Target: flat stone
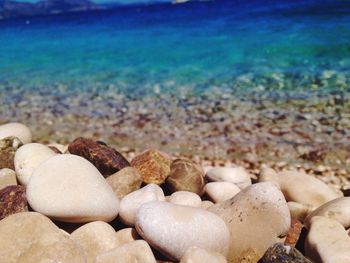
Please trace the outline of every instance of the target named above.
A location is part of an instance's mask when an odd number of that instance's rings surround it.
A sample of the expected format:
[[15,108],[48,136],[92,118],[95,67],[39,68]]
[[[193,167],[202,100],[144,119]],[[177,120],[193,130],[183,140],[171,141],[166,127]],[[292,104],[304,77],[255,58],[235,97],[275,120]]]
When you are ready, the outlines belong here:
[[192,192],[184,191],[179,191],[172,194],[169,199],[169,202],[174,204],[188,206],[197,207],[201,207],[202,201],[199,195],[196,194]]
[[13,185],[17,185],[16,173],[12,169],[4,168],[2,169],[0,169],[0,190],[8,186]]
[[200,208],[177,205],[166,202],[157,201],[154,201],[143,204],[138,210],[136,216],[136,229],[141,236],[153,247],[170,259],[180,260],[184,255],[187,249],[193,246],[196,246],[226,255],[228,251],[229,241],[229,232],[224,222],[216,215]]
[[343,225],[344,228],[348,229],[350,226],[350,197],[341,197],[343,198],[338,198],[326,203],[323,205],[319,207],[309,214],[304,221],[306,226],[309,227],[311,219],[316,216],[323,216],[332,219],[336,220]]
[[119,212],[120,218],[122,222],[128,225],[133,226],[135,223],[135,218],[137,209],[143,204],[147,202],[154,201],[154,200],[165,201],[165,197],[162,189],[158,185],[154,184],[150,184],[146,186],[125,196],[125,197],[121,199]]
[[288,206],[291,214],[291,217],[297,219],[301,221],[305,221],[304,220],[308,214],[312,212],[315,208],[314,206],[310,205],[301,204],[296,202],[288,202]]
[[71,239],[69,235],[55,226],[48,218],[41,214],[33,212],[23,212],[21,213],[13,214],[0,221],[0,262],[13,263],[26,263],[49,262],[76,263],[85,263],[86,261],[84,251]]
[[0,140],[5,138],[8,137],[17,137],[23,144],[30,143],[32,140],[32,136],[31,132],[28,127],[20,123],[6,123],[8,124],[0,125]]
[[318,179],[305,173],[294,171],[287,171],[278,173],[279,179],[280,187],[287,201],[292,201],[300,203],[317,207],[327,202],[342,196],[342,194],[334,190]]
[[42,163],[57,154],[55,152],[45,145],[37,143],[28,143],[17,150],[15,154],[14,160],[14,164],[17,177],[18,181],[23,185],[27,185],[32,174],[35,169]]
[[347,233],[343,226],[336,220],[324,217],[316,216],[311,219],[310,227],[305,243],[305,250],[306,256],[315,262],[334,263],[345,263],[350,262],[350,238]]
[[227,261],[225,257],[221,254],[206,250],[201,248],[196,247],[192,247],[188,249],[187,249],[183,257],[181,258],[180,263],[227,263]]
[[120,245],[116,236],[116,233],[112,226],[107,223],[100,221],[96,221],[84,225],[79,228],[71,233],[71,238],[84,249],[87,259],[87,263],[91,263],[95,262],[96,256],[100,254],[108,251]]
[[240,188],[236,185],[232,183],[226,182],[210,182],[212,183],[207,183],[205,187],[205,191],[210,200],[211,200],[215,203],[221,202],[230,199],[240,192]]
[[302,229],[304,225],[297,219],[292,218],[291,222],[291,226],[287,234],[286,239],[284,243],[292,247],[295,247],[298,241],[301,234]]
[[96,259],[95,263],[116,263],[114,262],[123,263],[156,263],[156,260],[149,245],[143,240],[138,240],[123,245],[116,248],[105,253],[99,255]]
[[130,166],[129,162],[128,162],[124,156],[114,149],[105,145],[101,144],[90,139],[80,137],[76,139],[71,143],[69,145],[68,149],[71,154],[78,155],[86,159],[94,165],[100,172],[100,173],[106,177],[109,175],[113,174],[126,167]]
[[0,190],[0,220],[12,214],[23,212],[28,210],[26,195],[26,191],[24,186],[16,185],[10,185]]
[[142,178],[138,170],[132,167],[125,167],[118,172],[106,178],[107,181],[112,188],[114,192],[118,198],[121,198],[130,193],[139,189],[142,183]]
[[22,146],[22,142],[16,137],[5,137],[7,138],[0,139],[0,169],[4,168],[8,168],[14,170],[14,158],[16,150],[21,146]]
[[177,159],[173,161],[170,167],[170,174],[166,181],[166,185],[168,189],[172,192],[181,191],[186,191],[193,192],[201,196],[204,192],[204,187],[205,183],[204,176],[204,172],[201,166],[188,159],[181,158],[183,159]]
[[293,247],[280,243],[276,243],[271,247],[267,250],[263,257],[260,259],[259,263],[312,263],[310,260],[303,256],[303,254]]
[[218,215],[223,219],[229,228],[231,236],[230,246],[228,258],[228,262],[241,262],[243,258],[248,262],[253,262],[248,260],[250,257],[254,262],[257,258],[261,258],[268,248],[278,241],[279,236],[287,234],[291,222],[289,209],[282,193],[275,185],[269,182],[265,182],[252,185],[244,189],[233,198],[212,206],[207,210]]
[[237,166],[235,167],[215,167],[211,169],[207,172],[205,176],[208,180],[208,181],[215,182],[220,182],[220,181],[232,183],[236,185],[241,189],[243,189],[251,185],[251,180],[250,175],[243,167]]
[[119,201],[113,191],[104,178],[94,166],[84,158],[75,155],[65,154],[61,154],[50,158],[39,166],[33,173],[27,187],[27,198],[30,205],[34,210],[59,221],[72,222],[80,223],[94,221],[111,221],[118,215]]
[[170,161],[171,163],[170,157],[166,154],[162,152],[155,150],[147,150],[142,153],[136,156],[131,162],[131,166],[136,168],[140,173],[143,179],[146,184],[151,184],[151,183],[160,185],[160,184],[164,183],[170,172]]

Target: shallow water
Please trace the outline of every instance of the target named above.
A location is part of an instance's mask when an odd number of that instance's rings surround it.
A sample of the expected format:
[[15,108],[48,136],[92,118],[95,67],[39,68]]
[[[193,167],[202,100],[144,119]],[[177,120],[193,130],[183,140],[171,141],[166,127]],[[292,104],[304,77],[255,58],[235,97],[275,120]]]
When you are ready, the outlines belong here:
[[[115,90],[138,95],[164,91],[196,93],[213,88],[244,90],[254,86],[259,88],[299,90],[308,91],[313,89],[330,90],[346,89],[349,81],[350,55],[350,1],[279,1],[218,1],[209,2],[197,2],[178,5],[164,4],[149,6],[138,6],[124,7],[108,11],[14,19],[0,22],[0,86],[17,87],[28,89],[38,88],[53,91],[55,83],[67,85],[69,90],[76,89],[101,88],[112,85]],[[336,79],[325,84],[322,79]]]

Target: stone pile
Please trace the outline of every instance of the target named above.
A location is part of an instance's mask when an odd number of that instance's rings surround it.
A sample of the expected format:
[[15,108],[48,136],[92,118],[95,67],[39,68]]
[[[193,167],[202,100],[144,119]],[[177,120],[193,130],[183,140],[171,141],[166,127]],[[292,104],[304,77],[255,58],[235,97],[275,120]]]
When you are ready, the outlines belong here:
[[350,262],[350,198],[314,177],[298,171],[279,172],[269,168],[264,168],[256,179],[241,166],[219,167],[203,167],[191,160],[183,158],[174,158],[165,152],[149,149],[129,160],[116,150],[108,145],[85,138],[78,138],[68,145],[32,143],[30,130],[22,124],[10,123],[0,126],[0,262],[68,262],[73,263],[146,262],[216,263],[233,262],[261,263],[274,262],[321,262],[342,263]]

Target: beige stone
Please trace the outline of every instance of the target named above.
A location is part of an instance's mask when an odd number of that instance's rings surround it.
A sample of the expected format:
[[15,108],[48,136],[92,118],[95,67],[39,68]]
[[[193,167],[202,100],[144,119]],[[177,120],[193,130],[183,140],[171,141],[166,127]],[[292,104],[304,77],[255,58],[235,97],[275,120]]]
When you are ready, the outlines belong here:
[[287,203],[291,214],[291,217],[299,220],[303,222],[307,215],[312,212],[315,208],[313,206],[309,205],[302,204],[295,202],[289,202]]
[[8,123],[6,124],[0,125],[0,139],[2,139],[8,137],[16,137],[20,139],[20,140],[23,144],[30,143],[32,139],[32,135],[31,132],[28,127],[20,123]]
[[175,204],[189,206],[196,207],[200,207],[202,202],[200,196],[192,192],[184,191],[180,191],[173,193],[169,198],[169,202]]
[[143,240],[138,240],[123,245],[107,252],[99,255],[96,259],[95,263],[151,263],[156,263],[156,261],[152,251],[149,245]]
[[183,257],[181,258],[180,263],[227,263],[227,262],[226,258],[222,255],[221,254],[206,250],[201,248],[196,247],[192,247],[188,249],[187,250]]
[[278,187],[280,187],[279,184],[279,177],[276,171],[273,169],[269,167],[264,167],[260,172],[259,178],[259,182],[270,182],[274,184]]
[[213,205],[214,205],[214,203],[208,200],[204,200],[203,202],[202,200],[201,208],[203,209],[207,209]]
[[262,256],[268,248],[278,241],[278,237],[287,233],[290,227],[291,221],[289,209],[282,193],[275,185],[269,182],[265,182],[252,185],[244,189],[233,198],[223,202],[214,205],[207,210],[218,215],[225,221],[230,231],[231,237],[228,261],[233,263],[240,262],[242,258],[248,257],[258,258]]
[[120,246],[136,240],[140,238],[137,232],[134,228],[125,228],[116,232],[115,236],[117,240],[118,244],[118,246]]
[[350,262],[350,238],[347,233],[343,226],[337,221],[326,217],[315,216],[311,219],[310,223],[310,227],[305,243],[305,250],[306,256],[315,262],[330,263],[346,263]]
[[232,183],[226,182],[210,182],[212,183],[207,183],[205,187],[205,191],[210,200],[211,200],[215,203],[225,201],[233,197],[240,192],[240,188],[236,185]]
[[338,198],[331,201],[319,207],[312,212],[306,217],[305,222],[304,222],[306,226],[309,226],[311,221],[313,217],[318,216],[323,216],[337,221],[342,224],[345,229],[346,227],[346,229],[350,227],[350,197],[341,197],[343,198]]
[[100,221],[96,221],[84,225],[77,229],[71,233],[71,238],[84,249],[87,257],[87,263],[94,263],[96,256],[100,254],[108,251],[120,245],[119,244],[116,234],[115,230],[107,223]]
[[294,171],[287,171],[278,173],[281,191],[282,191],[287,201],[292,201],[300,203],[317,207],[327,202],[342,196],[342,194],[336,191],[328,186],[320,180],[316,178],[305,173]]
[[136,216],[136,228],[138,232],[148,243],[170,259],[180,260],[188,248],[195,246],[214,251],[226,255],[228,251],[229,241],[229,232],[226,225],[220,217],[214,214],[200,208],[172,204],[172,203],[157,201],[154,201],[143,204],[138,210]]
[[163,190],[159,186],[155,184],[149,184],[142,188],[127,195],[121,200],[120,205],[120,209],[119,211],[120,219],[126,224],[132,227],[135,223],[135,217],[137,209],[143,204],[154,200],[165,201]]
[[233,166],[235,167],[215,167],[211,169],[207,172],[205,176],[208,180],[208,181],[215,182],[220,182],[220,181],[232,183],[236,185],[241,189],[243,189],[248,186],[251,185],[251,180],[250,175],[243,167],[237,166]]
[[112,188],[114,192],[118,198],[122,198],[126,195],[130,193],[139,189],[142,183],[142,178],[138,170],[132,167],[126,167],[114,174],[109,176],[106,180]]
[[0,221],[0,262],[13,263],[26,263],[49,262],[76,263],[84,263],[86,262],[84,250],[72,240],[69,235],[65,233],[58,228],[45,216],[34,212],[23,212],[21,213],[13,214]]
[[39,166],[33,173],[27,187],[27,198],[30,205],[34,210],[60,221],[81,223],[95,221],[111,221],[118,215],[119,201],[113,191],[104,178],[94,166],[84,158],[75,155],[65,154],[59,154],[50,158]]
[[28,143],[17,150],[15,154],[14,160],[14,164],[17,177],[19,182],[23,185],[27,185],[32,174],[35,169],[42,163],[57,154],[55,152],[45,145],[37,143]]
[[0,190],[8,186],[13,185],[17,185],[16,174],[12,169],[4,168],[2,169],[0,169]]

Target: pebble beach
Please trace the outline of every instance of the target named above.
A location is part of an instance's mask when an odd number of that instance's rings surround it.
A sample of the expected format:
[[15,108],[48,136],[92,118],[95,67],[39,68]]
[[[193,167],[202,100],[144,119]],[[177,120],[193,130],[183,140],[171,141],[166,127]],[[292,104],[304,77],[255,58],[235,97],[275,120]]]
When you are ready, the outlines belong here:
[[236,163],[222,159],[201,158],[196,155],[190,157],[153,148],[149,148],[139,152],[128,150],[86,137],[78,137],[66,144],[57,142],[33,141],[35,134],[28,126],[13,122],[0,125],[0,262],[7,262],[159,262],[316,262],[346,262],[350,261],[349,212],[349,199],[347,191],[338,187],[334,183],[319,179],[317,175],[304,170],[276,164],[278,168],[272,168],[266,162],[257,173],[245,160]]

